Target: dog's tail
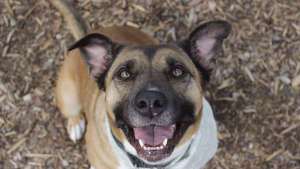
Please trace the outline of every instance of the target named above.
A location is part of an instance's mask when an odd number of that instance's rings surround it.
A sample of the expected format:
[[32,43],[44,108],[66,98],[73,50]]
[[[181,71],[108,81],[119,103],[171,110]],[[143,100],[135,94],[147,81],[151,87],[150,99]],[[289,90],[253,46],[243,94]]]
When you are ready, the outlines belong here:
[[65,0],[49,0],[52,5],[56,8],[57,8],[59,12],[63,15],[64,19],[66,20],[70,27],[72,32],[75,39],[78,40],[84,36],[86,34],[91,31],[91,29],[88,23],[85,22],[81,15],[74,10],[71,6],[72,5],[68,4]]

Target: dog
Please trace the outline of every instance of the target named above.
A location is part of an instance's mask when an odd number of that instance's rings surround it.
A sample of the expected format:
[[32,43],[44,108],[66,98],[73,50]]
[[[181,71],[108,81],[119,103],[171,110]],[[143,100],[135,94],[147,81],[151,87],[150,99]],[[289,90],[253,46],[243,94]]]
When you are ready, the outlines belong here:
[[[222,47],[223,40],[229,35],[232,26],[229,22],[221,20],[210,21],[202,23],[189,33],[185,39],[175,44],[159,44],[150,36],[137,29],[129,27],[117,27],[103,28],[87,33],[83,28],[86,23],[64,1],[51,0],[53,5],[59,9],[67,21],[80,30],[72,29],[75,37],[78,41],[69,47],[69,53],[62,66],[55,91],[57,104],[62,114],[68,119],[67,130],[72,141],[76,142],[85,135],[88,159],[92,168],[100,169],[133,168],[184,168],[194,169],[201,167],[212,158],[216,151],[218,143],[216,125],[210,105],[203,96],[203,88],[209,81],[211,75],[216,66],[216,59]],[[80,38],[84,33],[88,35]]]

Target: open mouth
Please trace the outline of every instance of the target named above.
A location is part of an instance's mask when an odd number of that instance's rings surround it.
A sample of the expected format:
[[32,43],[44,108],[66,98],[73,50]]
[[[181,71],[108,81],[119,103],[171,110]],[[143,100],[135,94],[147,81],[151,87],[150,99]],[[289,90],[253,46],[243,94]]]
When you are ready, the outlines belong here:
[[187,129],[189,125],[182,122],[168,126],[149,125],[138,128],[133,128],[125,124],[122,128],[130,144],[136,149],[137,153],[141,158],[145,159],[150,162],[153,162],[161,160],[171,155],[176,145],[177,145]]

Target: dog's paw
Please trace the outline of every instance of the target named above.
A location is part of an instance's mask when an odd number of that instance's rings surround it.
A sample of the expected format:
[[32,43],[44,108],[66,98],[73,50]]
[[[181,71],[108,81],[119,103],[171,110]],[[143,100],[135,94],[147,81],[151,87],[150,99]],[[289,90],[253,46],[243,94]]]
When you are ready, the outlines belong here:
[[96,169],[92,166],[90,166],[90,169]]
[[85,132],[86,128],[86,121],[84,116],[82,115],[84,114],[81,114],[76,117],[72,118],[69,118],[68,121],[67,128],[70,139],[75,143],[82,138]]

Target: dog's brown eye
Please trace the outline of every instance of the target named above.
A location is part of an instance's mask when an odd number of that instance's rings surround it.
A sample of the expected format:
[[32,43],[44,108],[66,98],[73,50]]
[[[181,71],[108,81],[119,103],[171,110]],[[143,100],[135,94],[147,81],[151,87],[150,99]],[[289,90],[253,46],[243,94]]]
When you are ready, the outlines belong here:
[[174,69],[173,72],[173,76],[178,77],[179,77],[183,75],[183,70],[180,68],[178,67]]
[[121,75],[119,76],[125,79],[130,77],[130,73],[126,70],[122,70],[119,75]]

